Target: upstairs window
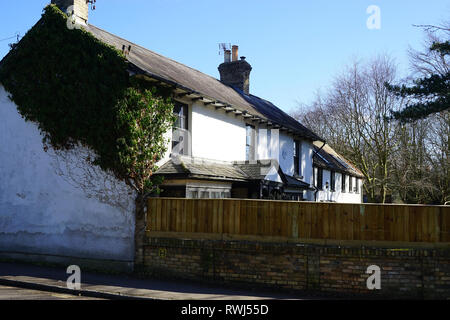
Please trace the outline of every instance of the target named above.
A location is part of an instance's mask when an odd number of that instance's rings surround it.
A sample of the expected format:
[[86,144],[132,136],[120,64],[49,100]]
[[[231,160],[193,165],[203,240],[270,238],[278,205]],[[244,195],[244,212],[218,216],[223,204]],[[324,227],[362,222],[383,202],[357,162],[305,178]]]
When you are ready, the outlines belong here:
[[346,191],[346,175],[344,174],[342,174],[342,185],[341,189],[342,193],[345,193]]
[[247,161],[251,161],[255,160],[256,156],[255,157],[256,149],[255,147],[256,143],[256,134],[255,127],[251,125],[246,125],[246,159]]
[[300,141],[296,140],[294,140],[294,162],[294,175],[296,175],[300,176],[300,161],[301,149],[301,145]]
[[351,176],[349,176],[349,192],[353,192],[353,177]]
[[360,192],[360,185],[359,181],[360,182],[358,178],[355,178],[355,191],[358,195]]
[[179,102],[175,102],[174,110],[174,114],[176,118],[175,124],[174,127],[179,129],[188,130],[188,106]]
[[333,171],[331,171],[330,178],[330,185],[331,185],[330,187],[332,192],[335,192],[336,190],[335,176],[335,172]]
[[172,153],[182,155],[189,155],[189,147],[188,140],[189,142],[188,123],[188,106],[179,102],[175,102],[174,111],[174,115],[176,119],[174,124],[172,138]]

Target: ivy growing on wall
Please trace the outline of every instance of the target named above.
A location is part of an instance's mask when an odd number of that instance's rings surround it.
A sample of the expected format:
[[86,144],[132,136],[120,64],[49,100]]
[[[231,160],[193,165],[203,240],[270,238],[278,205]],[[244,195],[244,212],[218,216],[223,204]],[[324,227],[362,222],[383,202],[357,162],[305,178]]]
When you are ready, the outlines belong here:
[[91,159],[92,163],[112,172],[142,195],[153,190],[150,179],[155,169],[155,165],[165,151],[166,142],[163,137],[164,133],[171,128],[174,120],[172,113],[173,105],[169,93],[157,88],[149,87],[145,82],[129,76],[126,59],[121,52],[97,39],[90,33],[82,29],[69,30],[66,26],[67,16],[54,5],[50,5],[45,8],[41,19],[5,57],[0,66],[0,82],[10,94],[10,98],[15,102],[21,115],[28,121],[36,122],[44,136],[44,142],[57,149],[69,149],[79,143],[94,150],[97,155],[96,159]]

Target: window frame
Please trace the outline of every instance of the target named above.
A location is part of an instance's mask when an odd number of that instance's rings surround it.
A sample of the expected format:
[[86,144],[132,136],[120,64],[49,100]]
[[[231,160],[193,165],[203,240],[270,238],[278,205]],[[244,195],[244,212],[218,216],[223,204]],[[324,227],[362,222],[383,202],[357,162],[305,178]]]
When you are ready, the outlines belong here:
[[331,192],[335,192],[336,190],[336,173],[335,171],[331,171],[330,174],[330,190]]
[[[183,139],[189,139],[189,105],[176,100],[174,103],[174,108],[173,113],[176,118],[175,122],[172,129],[172,137],[171,141],[172,145],[172,151],[178,143],[184,143],[182,150],[183,152],[179,155],[190,155],[189,142],[185,143]],[[180,138],[179,136],[177,142],[174,135],[176,131],[181,133]],[[182,123],[182,126],[176,125]],[[180,117],[183,120],[180,122]],[[181,136],[183,140],[180,141]],[[177,108],[179,109],[177,113]]]
[[294,140],[294,154],[293,158],[294,164],[294,175],[300,176],[301,174],[301,167],[300,163],[301,151],[301,141],[299,140]]
[[346,189],[347,185],[346,187],[346,176],[347,178],[346,174],[342,173],[341,174],[341,191],[342,193],[346,193],[347,192]]
[[317,174],[316,187],[317,189],[322,191],[323,189],[323,169],[321,168],[317,168]]

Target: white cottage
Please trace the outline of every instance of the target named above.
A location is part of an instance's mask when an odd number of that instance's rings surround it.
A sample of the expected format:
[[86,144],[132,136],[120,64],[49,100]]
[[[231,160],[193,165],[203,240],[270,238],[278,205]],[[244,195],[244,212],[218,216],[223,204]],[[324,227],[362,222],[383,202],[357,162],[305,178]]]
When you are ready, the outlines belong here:
[[[85,1],[63,0],[54,1],[64,12],[72,5],[73,13],[79,23],[101,41],[123,51],[129,63],[129,73],[161,86],[171,87],[176,104],[174,111],[178,119],[173,132],[168,132],[167,137],[171,142],[156,174],[165,176],[161,197],[214,198],[241,198],[352,202],[361,202],[363,175],[353,166],[327,146],[323,148],[324,140],[270,102],[250,94],[250,75],[252,68],[245,57],[239,57],[237,46],[225,51],[225,61],[219,66],[220,80],[146,49],[92,25],[87,23],[88,11]],[[341,184],[342,176],[346,182]]]
[[[88,2],[80,0],[53,0],[63,11],[72,8],[75,21],[101,41],[123,51],[128,61],[130,75],[170,88],[176,101],[175,112],[178,120],[173,131],[166,133],[171,140],[167,152],[162,158],[157,174],[165,177],[161,197],[213,198],[240,198],[354,202],[361,202],[362,176],[357,169],[327,146],[321,138],[268,101],[255,96],[249,92],[251,67],[244,57],[239,58],[237,45],[225,52],[225,62],[219,66],[220,80],[210,76],[118,37],[88,23]],[[43,150],[42,137],[38,124],[24,120],[0,82],[0,257],[69,263],[88,261],[128,270],[132,269],[135,246],[134,192],[112,175],[86,162],[92,151],[80,146],[70,151]]]

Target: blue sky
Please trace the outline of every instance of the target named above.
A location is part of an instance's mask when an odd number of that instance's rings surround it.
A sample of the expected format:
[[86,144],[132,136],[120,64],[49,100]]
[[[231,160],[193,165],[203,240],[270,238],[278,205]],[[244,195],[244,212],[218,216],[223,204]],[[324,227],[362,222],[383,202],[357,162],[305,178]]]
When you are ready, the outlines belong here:
[[[423,41],[423,32],[412,24],[439,24],[450,17],[450,2],[446,0],[297,0],[153,0],[97,0],[97,9],[90,13],[90,23],[217,78],[219,77],[217,67],[223,60],[223,56],[219,56],[218,44],[222,42],[240,45],[240,55],[246,56],[253,68],[250,84],[250,92],[271,101],[287,112],[292,111],[298,102],[310,103],[318,89],[325,89],[339,71],[355,57],[366,59],[378,54],[389,54],[398,64],[402,76],[407,76],[408,66],[407,47],[421,48]],[[43,7],[50,2],[45,0],[9,1],[2,0],[0,4],[0,40],[13,36],[18,32],[22,35],[39,19]],[[381,11],[381,30],[369,30],[365,24],[370,15],[366,11],[370,5],[377,5]],[[0,41],[0,58],[7,54],[9,41]]]

